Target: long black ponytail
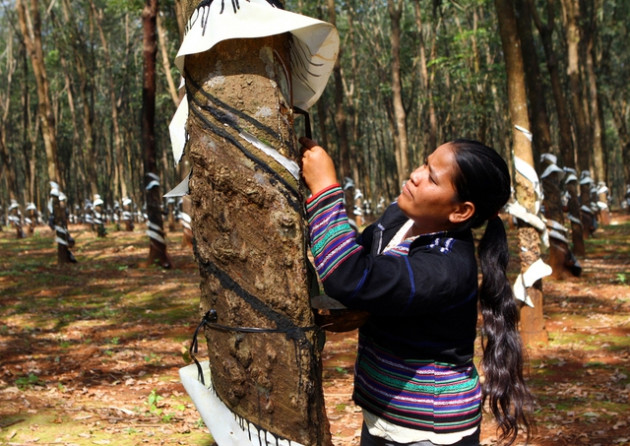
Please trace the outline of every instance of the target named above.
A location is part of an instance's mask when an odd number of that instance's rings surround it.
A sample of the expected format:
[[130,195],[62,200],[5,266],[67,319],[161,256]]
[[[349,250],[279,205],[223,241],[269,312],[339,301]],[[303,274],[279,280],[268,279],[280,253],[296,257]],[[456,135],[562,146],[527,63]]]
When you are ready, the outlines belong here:
[[523,348],[518,328],[519,310],[506,274],[509,256],[506,232],[498,213],[510,197],[511,185],[509,171],[506,163],[496,151],[476,141],[456,140],[452,144],[459,171],[455,174],[454,183],[460,201],[471,201],[475,206],[475,214],[466,224],[475,229],[487,221],[486,228],[478,247],[482,279],[479,291],[481,311],[483,318],[482,340],[483,354],[481,364],[485,377],[483,385],[483,402],[488,402],[490,410],[497,421],[500,430],[499,441],[507,445],[514,443],[521,427],[526,430],[528,438],[532,427],[527,414],[533,400],[523,376]]

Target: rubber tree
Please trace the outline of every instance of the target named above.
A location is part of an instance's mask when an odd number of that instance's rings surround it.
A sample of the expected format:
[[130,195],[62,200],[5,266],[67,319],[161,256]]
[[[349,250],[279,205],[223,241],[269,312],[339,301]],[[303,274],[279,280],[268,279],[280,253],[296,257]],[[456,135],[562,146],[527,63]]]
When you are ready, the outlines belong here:
[[[525,168],[515,168],[515,183],[516,199],[530,215],[537,215],[537,200],[534,181],[526,175],[527,167],[534,172],[534,161],[531,140],[525,131],[531,128],[528,113],[525,78],[522,54],[518,37],[514,7],[512,0],[495,0],[507,76],[507,94],[511,121],[513,125],[513,150],[515,161]],[[521,323],[520,330],[523,341],[526,345],[547,341],[547,334],[544,326],[543,307],[542,280],[538,280],[525,290],[534,306],[523,306],[521,310]],[[519,219],[518,230],[518,238],[521,273],[525,273],[540,257],[540,236],[536,228]]]
[[148,218],[147,227],[147,233],[150,243],[150,248],[147,264],[156,263],[166,269],[171,268],[171,261],[167,253],[166,243],[164,238],[163,221],[161,207],[160,178],[157,171],[155,131],[156,72],[157,33],[158,0],[146,0],[142,14],[143,30],[143,55],[144,63],[143,78],[142,137],[144,160],[145,182],[145,197]]
[[46,157],[48,178],[51,182],[51,213],[53,217],[53,225],[56,234],[57,250],[57,261],[60,265],[77,261],[69,250],[74,243],[67,230],[67,220],[65,210],[62,206],[61,200],[64,196],[60,190],[62,186],[57,151],[57,143],[54,112],[51,99],[49,82],[46,73],[42,41],[41,22],[39,11],[39,5],[37,0],[30,0],[28,6],[24,0],[18,0],[16,4],[19,25],[32,67],[36,83],[39,103],[38,109],[41,125],[41,133],[44,142]]
[[[244,425],[253,425],[280,438],[308,445],[330,445],[331,441],[321,382],[321,351],[324,333],[315,325],[310,299],[316,288],[316,278],[307,258],[308,237],[303,204],[306,198],[298,167],[300,153],[294,128],[296,87],[292,73],[296,44],[292,34],[270,31],[268,36],[222,40],[207,50],[189,52],[178,65],[185,79],[188,110],[185,153],[193,167],[188,181],[195,255],[201,274],[201,305],[214,391]],[[263,2],[232,2],[184,0],[181,4],[189,32],[208,22],[208,28],[216,24],[209,8],[224,7],[217,20],[229,20],[243,9]],[[280,7],[277,1],[270,1],[265,7]],[[179,54],[189,42],[185,37]]]

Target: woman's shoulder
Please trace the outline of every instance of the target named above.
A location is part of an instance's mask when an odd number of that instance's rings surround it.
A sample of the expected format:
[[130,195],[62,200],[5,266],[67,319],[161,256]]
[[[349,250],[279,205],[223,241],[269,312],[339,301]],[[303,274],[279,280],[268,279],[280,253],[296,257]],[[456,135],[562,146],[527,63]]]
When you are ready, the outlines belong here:
[[434,252],[442,254],[461,253],[459,254],[468,253],[474,256],[474,240],[470,230],[458,232],[450,232],[446,231],[429,234],[425,234],[418,237],[414,240],[410,246],[411,250],[436,251]]

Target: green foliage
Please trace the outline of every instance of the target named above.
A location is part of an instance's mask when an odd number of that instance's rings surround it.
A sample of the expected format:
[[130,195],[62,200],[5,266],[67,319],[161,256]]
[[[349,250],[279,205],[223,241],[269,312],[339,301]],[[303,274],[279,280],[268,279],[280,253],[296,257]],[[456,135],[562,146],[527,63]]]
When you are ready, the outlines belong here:
[[39,377],[32,373],[30,373],[26,376],[21,376],[16,379],[15,382],[16,387],[21,390],[35,386],[43,386],[44,384],[40,381]]
[[107,14],[120,15],[120,14],[129,13],[139,14],[142,10],[144,5],[144,0],[107,0],[105,10]]
[[147,399],[147,403],[149,407],[150,412],[154,413],[161,414],[162,410],[158,409],[158,403],[163,400],[163,397],[158,394],[154,388],[149,395]]
[[[176,413],[166,412],[162,406],[164,405],[164,397],[158,394],[154,388],[147,398],[147,404],[149,408],[149,412],[154,415],[160,418],[161,422],[167,423],[171,421],[176,417]],[[186,408],[183,404],[174,405],[174,409],[182,413]]]
[[154,363],[158,364],[159,363],[161,359],[160,356],[155,354],[155,353],[152,352],[148,355],[144,356],[144,361],[148,363]]
[[60,59],[60,53],[58,49],[51,49],[45,56],[45,64],[50,70],[50,68],[55,69],[59,69]]

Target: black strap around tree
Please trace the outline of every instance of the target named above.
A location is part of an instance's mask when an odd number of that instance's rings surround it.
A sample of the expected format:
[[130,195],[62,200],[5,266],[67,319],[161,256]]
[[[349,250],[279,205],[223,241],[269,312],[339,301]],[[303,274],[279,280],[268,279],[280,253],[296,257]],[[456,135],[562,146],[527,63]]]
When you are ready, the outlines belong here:
[[[283,333],[290,334],[296,331],[304,332],[307,331],[320,330],[319,326],[282,328],[269,328],[247,327],[235,327],[216,323],[218,316],[216,309],[209,309],[204,315],[201,321],[195,330],[189,349],[189,353],[196,365],[198,372],[198,379],[205,387],[205,382],[201,365],[196,356],[198,352],[198,335],[200,330],[205,327],[226,332],[251,333]],[[289,336],[292,340],[296,341],[297,336]]]

